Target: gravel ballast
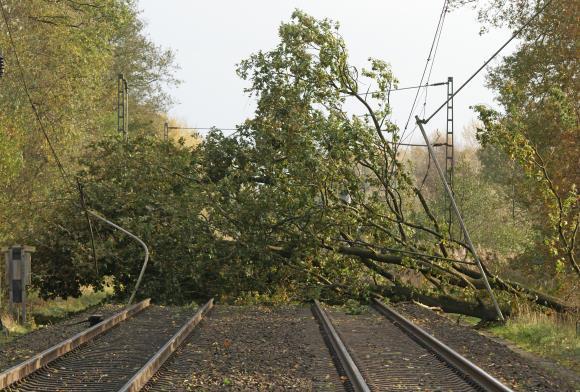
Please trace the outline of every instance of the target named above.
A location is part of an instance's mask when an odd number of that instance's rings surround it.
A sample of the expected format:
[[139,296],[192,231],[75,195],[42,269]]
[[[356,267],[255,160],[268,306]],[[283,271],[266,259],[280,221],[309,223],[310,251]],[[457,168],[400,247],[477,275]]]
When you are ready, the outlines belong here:
[[580,390],[580,377],[576,376],[570,371],[554,371],[560,366],[556,365],[552,369],[548,369],[530,355],[521,355],[500,342],[483,335],[473,328],[458,324],[449,319],[430,310],[411,303],[401,303],[394,306],[401,314],[458,352],[515,391],[528,392],[564,392]]
[[54,324],[45,326],[39,329],[14,339],[7,343],[0,345],[0,371],[3,371],[73,336],[78,333],[83,331],[89,327],[88,322],[84,322],[91,314],[102,314],[105,319],[117,312],[123,307],[120,305],[114,305],[107,304],[96,307],[93,307],[64,320]]
[[221,305],[215,307],[194,331],[185,343],[146,387],[150,391],[323,391],[344,391],[343,382],[337,372],[330,354],[324,343],[318,325],[309,308],[301,307],[270,308],[258,307],[238,307]]

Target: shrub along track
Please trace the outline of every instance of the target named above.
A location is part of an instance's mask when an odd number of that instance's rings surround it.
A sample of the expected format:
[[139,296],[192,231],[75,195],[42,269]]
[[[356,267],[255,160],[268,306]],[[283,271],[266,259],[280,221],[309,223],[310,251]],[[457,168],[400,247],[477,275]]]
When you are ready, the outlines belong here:
[[16,338],[0,347],[0,370],[6,369],[29,358],[37,353],[42,351],[60,342],[69,337],[86,329],[89,324],[85,322],[91,314],[101,314],[105,318],[109,317],[120,309],[120,305],[105,304],[88,309],[71,317],[53,324],[42,327],[27,334]]
[[195,312],[191,309],[150,306],[106,332],[89,341],[78,348],[55,360],[6,389],[8,391],[118,391],[180,328],[185,321]]

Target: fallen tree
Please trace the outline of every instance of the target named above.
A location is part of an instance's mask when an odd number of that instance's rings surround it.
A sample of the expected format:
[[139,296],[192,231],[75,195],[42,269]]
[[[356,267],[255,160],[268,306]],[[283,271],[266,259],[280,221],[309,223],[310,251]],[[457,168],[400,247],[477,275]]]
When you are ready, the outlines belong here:
[[[221,295],[226,299],[282,293],[285,298],[307,299],[318,296],[368,298],[374,294],[417,301],[449,311],[492,320],[496,316],[468,246],[443,228],[421,186],[417,186],[396,149],[402,132],[390,120],[389,92],[398,85],[387,63],[371,58],[370,69],[358,69],[348,64],[347,49],[332,21],[318,21],[298,11],[280,29],[280,44],[270,52],[256,54],[239,64],[239,75],[250,82],[249,92],[257,97],[257,112],[228,137],[214,129],[194,151],[149,139],[134,139],[129,143],[109,141],[96,145],[80,174],[90,205],[144,238],[152,247],[152,258],[143,292],[167,303],[183,303],[205,296]],[[85,223],[72,203],[52,220],[59,230],[47,230],[37,247],[40,266],[36,284],[45,296],[76,294],[81,284],[99,286],[103,276],[113,276],[118,295],[133,282],[141,263],[133,263],[134,249],[111,232],[98,242],[97,258],[89,267],[86,262]],[[511,299],[518,298],[562,312],[576,310],[562,301],[498,276],[492,265],[484,265],[492,287],[505,314],[509,314]],[[351,115],[355,103],[365,114]]]
[[[325,284],[336,286],[348,285],[348,274],[354,280],[364,280],[366,275],[381,278],[372,290],[441,307],[445,310],[489,319],[494,318],[480,272],[476,269],[468,246],[443,230],[420,187],[416,187],[397,151],[401,130],[388,120],[390,112],[389,95],[397,82],[388,64],[378,59],[369,59],[370,69],[358,69],[348,63],[348,52],[335,24],[328,20],[319,21],[297,10],[291,22],[282,24],[279,31],[280,44],[268,53],[260,52],[241,62],[238,69],[239,75],[250,82],[249,93],[255,95],[258,103],[255,116],[244,123],[233,137],[225,138],[218,132],[212,132],[201,147],[201,156],[193,171],[206,183],[207,215],[220,235],[248,248],[273,250],[290,264],[302,257],[309,261],[299,263],[305,271],[315,271]],[[559,311],[574,310],[570,305],[517,283],[504,280],[488,271],[492,288],[498,293],[505,309],[509,298],[516,296]],[[424,278],[421,287],[403,284],[398,276],[410,270]],[[352,267],[341,275],[344,264],[336,260],[337,255],[359,262],[360,268]],[[346,109],[347,101],[358,104],[365,113],[354,116]],[[462,260],[452,259],[452,254],[466,254]],[[343,282],[332,281],[337,275]]]

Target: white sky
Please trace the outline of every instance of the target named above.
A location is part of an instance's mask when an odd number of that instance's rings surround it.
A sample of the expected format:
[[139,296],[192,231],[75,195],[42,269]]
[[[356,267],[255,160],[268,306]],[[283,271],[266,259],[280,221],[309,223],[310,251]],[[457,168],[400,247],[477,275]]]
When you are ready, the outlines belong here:
[[[253,114],[253,101],[242,91],[246,84],[235,75],[236,64],[257,50],[268,50],[278,43],[277,28],[282,21],[288,21],[293,10],[299,8],[318,18],[327,17],[340,22],[342,34],[349,49],[352,65],[364,66],[368,57],[380,58],[390,63],[401,87],[418,85],[425,63],[444,0],[297,0],[222,0],[204,1],[182,0],[139,0],[139,6],[147,26],[146,31],[155,43],[175,51],[177,64],[181,67],[176,76],[184,83],[170,91],[177,103],[170,111],[170,115],[193,127],[210,127],[231,128]],[[456,89],[509,37],[510,32],[495,30],[480,37],[474,11],[463,9],[447,15],[431,81],[435,82],[446,81],[448,76],[453,76]],[[457,96],[455,103],[455,129],[459,139],[463,128],[475,118],[468,106],[480,103],[493,104],[493,93],[484,86],[484,71]],[[393,120],[402,128],[407,120],[415,91],[392,92]],[[429,88],[427,111],[429,114],[445,100],[446,88],[442,86]],[[445,109],[428,124],[431,129],[445,127]],[[408,141],[421,142],[420,134],[417,130]],[[513,43],[503,54],[507,54],[513,47]]]

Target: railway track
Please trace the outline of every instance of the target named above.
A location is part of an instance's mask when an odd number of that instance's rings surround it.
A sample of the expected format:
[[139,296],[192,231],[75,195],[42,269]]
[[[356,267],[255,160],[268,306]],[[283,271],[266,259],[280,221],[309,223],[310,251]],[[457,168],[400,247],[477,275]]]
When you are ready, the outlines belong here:
[[356,392],[381,391],[475,391],[510,392],[510,389],[478,367],[424,331],[378,300],[374,300],[373,306],[375,310],[370,313],[354,317],[340,312],[327,312],[317,300],[312,309],[329,338],[330,348],[343,368]]
[[141,388],[183,341],[203,316],[213,305],[212,299],[194,314],[192,318],[191,312],[181,308],[175,309],[149,305],[149,299],[130,307],[87,330],[71,338],[0,374],[0,387],[7,391],[72,391],[96,391],[100,392],[113,391],[135,391]]
[[283,390],[410,391],[481,391],[506,392],[511,390],[376,299],[370,312],[355,316],[332,310],[327,310],[316,300],[312,309],[318,324],[306,309],[261,310],[221,306],[202,321],[214,304],[211,300],[193,315],[191,310],[150,306],[148,300],[134,305],[87,330],[0,374],[0,387],[7,391],[182,391],[198,388],[220,391],[232,386],[236,390]]

